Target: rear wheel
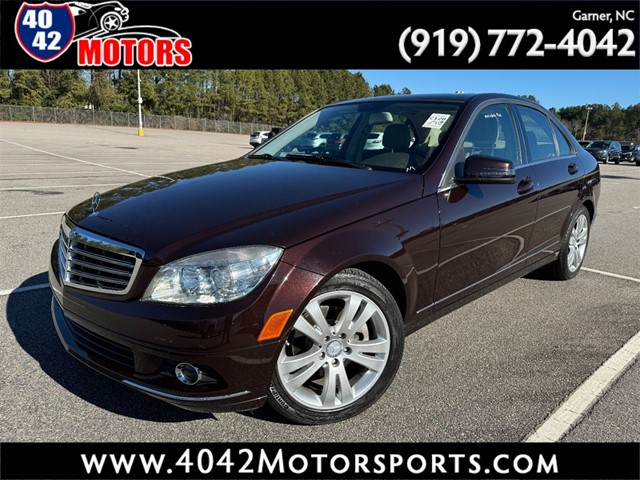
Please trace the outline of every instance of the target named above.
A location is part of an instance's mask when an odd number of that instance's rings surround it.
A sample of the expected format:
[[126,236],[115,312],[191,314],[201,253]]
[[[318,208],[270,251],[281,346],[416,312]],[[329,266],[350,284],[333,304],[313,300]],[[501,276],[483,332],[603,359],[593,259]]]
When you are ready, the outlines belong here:
[[399,367],[403,351],[404,337],[402,317],[394,298],[384,286],[374,278],[360,270],[350,269],[337,274],[312,298],[296,321],[279,355],[268,399],[270,406],[282,415],[298,423],[319,424],[341,421],[359,414],[377,401],[390,385]]
[[580,206],[574,214],[564,235],[561,248],[558,259],[546,268],[546,272],[550,278],[561,280],[568,280],[574,278],[579,272],[585,256],[588,244],[590,229],[590,216],[588,211],[584,206]]

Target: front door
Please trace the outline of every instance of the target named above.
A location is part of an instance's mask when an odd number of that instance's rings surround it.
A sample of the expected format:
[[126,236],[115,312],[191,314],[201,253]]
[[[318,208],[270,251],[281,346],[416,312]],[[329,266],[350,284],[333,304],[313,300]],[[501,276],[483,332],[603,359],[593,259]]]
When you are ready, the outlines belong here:
[[[494,104],[481,109],[475,117],[456,155],[455,161],[450,167],[447,175],[451,180],[439,189],[438,200],[441,218],[441,235],[440,254],[435,291],[435,308],[439,309],[485,286],[495,282],[512,272],[524,267],[535,217],[538,189],[533,169],[523,161],[522,146],[510,106],[506,104]],[[516,177],[514,184],[483,184],[461,185],[455,183],[454,177],[461,174],[465,158],[471,155],[491,156],[513,161]]]

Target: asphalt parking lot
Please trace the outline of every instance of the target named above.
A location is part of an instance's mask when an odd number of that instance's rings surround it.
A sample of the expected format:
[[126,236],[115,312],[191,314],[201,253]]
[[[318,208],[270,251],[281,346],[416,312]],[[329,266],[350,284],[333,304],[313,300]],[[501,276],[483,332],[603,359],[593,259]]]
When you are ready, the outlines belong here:
[[[136,129],[17,123],[0,123],[0,352],[4,368],[0,380],[0,441],[194,441],[203,442],[296,441],[518,442],[527,438],[586,380],[640,330],[640,257],[637,246],[640,233],[640,168],[630,164],[601,166],[603,183],[598,216],[593,228],[584,270],[571,282],[549,282],[532,277],[520,279],[442,318],[408,337],[400,372],[387,394],[363,415],[337,425],[312,427],[288,424],[266,410],[252,413],[223,413],[214,417],[186,412],[128,389],[80,364],[65,353],[55,333],[49,314],[50,297],[46,274],[51,247],[57,236],[61,213],[94,194],[145,177],[237,157],[249,150],[248,136],[146,129],[144,137],[138,137]],[[636,361],[566,437],[566,441],[640,441],[640,363]]]

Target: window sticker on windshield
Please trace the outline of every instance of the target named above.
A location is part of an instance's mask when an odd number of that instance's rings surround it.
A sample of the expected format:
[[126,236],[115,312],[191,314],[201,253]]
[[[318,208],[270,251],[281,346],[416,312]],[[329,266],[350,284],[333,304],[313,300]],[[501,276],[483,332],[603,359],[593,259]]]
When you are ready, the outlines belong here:
[[452,115],[446,114],[433,113],[425,122],[422,126],[425,128],[435,128],[440,129]]

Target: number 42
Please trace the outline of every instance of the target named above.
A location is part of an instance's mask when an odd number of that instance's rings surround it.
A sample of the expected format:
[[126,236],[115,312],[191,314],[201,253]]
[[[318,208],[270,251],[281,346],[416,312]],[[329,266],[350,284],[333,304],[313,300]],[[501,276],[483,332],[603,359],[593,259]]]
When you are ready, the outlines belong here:
[[[37,32],[33,40],[32,45],[34,47],[41,50],[59,50],[62,48],[58,45],[61,39],[61,34],[56,31],[45,32],[41,31]],[[46,42],[48,38],[49,42]]]

